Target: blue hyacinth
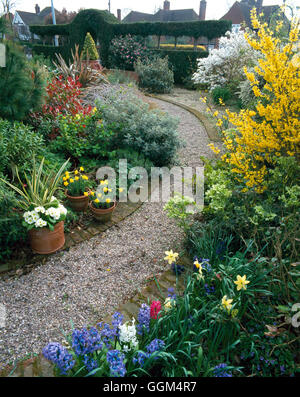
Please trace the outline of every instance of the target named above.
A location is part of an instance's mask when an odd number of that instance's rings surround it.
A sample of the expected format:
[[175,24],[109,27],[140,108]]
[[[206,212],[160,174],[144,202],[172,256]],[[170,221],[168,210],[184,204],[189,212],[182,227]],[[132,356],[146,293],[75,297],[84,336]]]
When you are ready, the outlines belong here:
[[61,373],[61,374],[65,375],[67,374],[69,370],[73,368],[75,364],[75,359],[74,361],[73,357],[66,348],[59,344],[60,343],[52,342],[54,343],[49,343],[43,350],[43,354],[46,359],[50,361],[57,366]]
[[113,377],[124,377],[126,373],[126,367],[125,369],[124,359],[125,357],[123,353],[122,353],[118,350],[112,350],[107,352],[107,361],[109,365],[110,369],[110,375]]
[[[133,363],[136,364],[138,363],[140,367],[143,367],[144,364],[146,359],[148,358],[154,353],[162,351],[165,347],[165,342],[159,339],[154,339],[150,344],[146,346],[146,348],[147,352],[138,352],[136,357],[133,358]],[[156,360],[159,357],[155,357]]]
[[177,297],[175,292],[174,288],[170,287],[172,288],[168,288],[168,297],[172,299],[172,300],[176,300]]
[[77,356],[89,354],[102,349],[103,345],[100,334],[95,327],[88,329],[84,327],[80,330],[75,329],[72,334],[72,346]]
[[175,262],[171,264],[171,268],[175,275],[179,275],[178,276],[182,274],[185,270],[184,266],[180,265],[177,265]]
[[150,307],[146,304],[142,304],[140,309],[139,311],[138,318],[137,333],[140,335],[142,335],[145,330],[148,332],[149,332],[150,328]]
[[83,357],[83,361],[86,368],[88,372],[90,372],[98,367],[98,365],[97,361],[88,355],[86,355]]

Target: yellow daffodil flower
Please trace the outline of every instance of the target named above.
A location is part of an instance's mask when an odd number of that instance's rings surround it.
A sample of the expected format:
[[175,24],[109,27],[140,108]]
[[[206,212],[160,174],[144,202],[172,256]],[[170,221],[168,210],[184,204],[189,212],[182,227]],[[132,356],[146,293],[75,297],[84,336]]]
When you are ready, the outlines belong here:
[[84,196],[88,197],[89,195],[89,193],[88,192],[84,192]]
[[231,303],[233,302],[233,299],[227,299],[227,295],[225,295],[222,299],[222,306],[229,312],[232,307]]
[[83,167],[82,167],[80,167],[80,171],[82,171],[83,173],[84,169]]
[[83,180],[88,180],[88,176],[84,175],[82,177]]
[[95,194],[96,193],[92,191],[90,192],[91,196],[94,196]]
[[242,278],[239,274],[237,277],[237,280],[233,282],[237,285],[237,291],[240,291],[242,289],[246,290],[246,285],[250,283],[250,281],[246,280],[246,276],[245,274]]
[[77,175],[79,173],[78,170],[75,170],[74,174]]
[[70,182],[70,183],[74,183],[74,181],[71,177]]
[[166,257],[165,256],[164,260],[167,260],[169,264],[171,264],[175,262],[176,262],[177,258],[180,255],[177,253],[173,253],[173,252],[171,249],[170,251],[166,251],[165,253]]
[[125,190],[123,188],[119,188],[119,192],[121,193]]
[[64,186],[68,186],[70,184],[68,182],[64,182]]
[[107,198],[106,200],[106,204],[107,202],[109,204],[111,201],[111,199]]
[[106,187],[103,188],[104,193],[108,192],[108,188]]
[[100,204],[100,200],[98,198],[93,201],[98,204],[99,202]]
[[77,176],[76,175],[74,179],[77,181],[79,180],[79,177]]

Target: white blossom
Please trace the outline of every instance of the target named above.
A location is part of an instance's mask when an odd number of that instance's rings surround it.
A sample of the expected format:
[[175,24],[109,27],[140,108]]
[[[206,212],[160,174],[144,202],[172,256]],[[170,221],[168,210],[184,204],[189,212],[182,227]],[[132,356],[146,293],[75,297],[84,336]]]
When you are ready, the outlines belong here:
[[220,87],[237,82],[237,84],[244,79],[244,66],[252,66],[255,62],[257,58],[257,54],[247,41],[244,34],[241,30],[237,32],[227,32],[225,36],[221,37],[219,41],[219,48],[211,50],[209,56],[206,58],[198,59],[198,68],[192,79],[197,84],[202,84],[207,85],[210,91],[217,87]]
[[131,325],[127,322],[124,324],[119,326],[120,333],[119,336],[119,340],[123,350],[126,352],[132,350],[130,349],[135,348],[138,346],[138,342],[136,334],[135,320],[133,317],[132,321],[132,325]]

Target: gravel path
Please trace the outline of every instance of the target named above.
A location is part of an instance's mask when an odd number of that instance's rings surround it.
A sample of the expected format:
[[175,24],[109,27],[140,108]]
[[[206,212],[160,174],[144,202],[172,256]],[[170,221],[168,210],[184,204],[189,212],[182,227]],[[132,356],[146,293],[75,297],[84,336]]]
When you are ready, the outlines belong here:
[[[70,320],[78,327],[95,323],[133,296],[153,274],[159,274],[167,268],[163,258],[165,249],[181,250],[183,238],[182,233],[163,211],[163,203],[146,203],[130,217],[109,230],[105,235],[95,237],[87,242],[79,244],[67,251],[53,255],[44,265],[19,278],[0,282],[0,303],[5,304],[7,315],[6,328],[0,328],[0,367],[16,359],[22,358],[28,353],[39,353],[48,341],[62,341],[62,330],[67,331],[71,329]],[[186,142],[186,147],[178,152],[183,165],[200,165],[199,156],[213,157],[207,145],[209,143],[206,133],[197,119],[188,112],[171,104],[153,99],[163,110],[180,118],[179,134]]]

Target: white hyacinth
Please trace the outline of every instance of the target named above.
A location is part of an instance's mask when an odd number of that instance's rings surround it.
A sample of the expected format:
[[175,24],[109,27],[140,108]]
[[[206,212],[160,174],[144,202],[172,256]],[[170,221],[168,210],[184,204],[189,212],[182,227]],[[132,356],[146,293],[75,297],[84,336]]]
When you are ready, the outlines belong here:
[[136,348],[138,345],[138,341],[136,335],[135,319],[132,319],[132,325],[131,325],[127,323],[124,324],[119,326],[120,333],[119,336],[119,340],[122,345],[123,350],[126,352],[131,350],[132,348]]

